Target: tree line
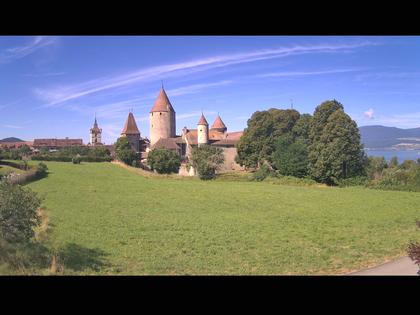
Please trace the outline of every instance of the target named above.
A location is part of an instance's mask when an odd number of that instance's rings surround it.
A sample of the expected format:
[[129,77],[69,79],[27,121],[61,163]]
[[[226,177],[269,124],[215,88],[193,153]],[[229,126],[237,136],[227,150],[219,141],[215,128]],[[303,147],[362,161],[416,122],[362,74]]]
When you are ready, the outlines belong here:
[[261,173],[269,174],[274,171],[279,174],[303,178],[309,177],[319,182],[334,185],[339,183],[343,179],[366,175],[365,168],[368,161],[363,149],[357,124],[345,113],[343,105],[334,99],[322,103],[315,110],[313,115],[307,114],[302,115],[294,109],[277,109],[273,108],[265,111],[256,111],[247,122],[247,127],[237,145],[238,153],[236,159],[237,163],[249,169],[257,170]]

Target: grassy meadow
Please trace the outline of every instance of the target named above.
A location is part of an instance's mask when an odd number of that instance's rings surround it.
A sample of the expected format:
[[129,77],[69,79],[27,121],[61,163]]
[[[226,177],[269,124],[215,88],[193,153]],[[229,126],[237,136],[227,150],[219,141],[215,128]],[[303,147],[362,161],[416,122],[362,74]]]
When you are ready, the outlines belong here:
[[[225,175],[223,180],[201,181],[196,178],[178,178],[174,176],[145,176],[140,172],[109,163],[84,163],[77,165],[69,163],[47,162],[50,173],[48,177],[27,185],[44,197],[45,211],[48,215],[50,228],[48,246],[63,255],[65,274],[239,274],[341,274],[380,263],[405,254],[405,249],[410,239],[420,239],[414,220],[420,217],[420,193],[372,190],[363,188],[333,188],[322,186],[296,186],[238,180],[233,176]],[[42,275],[49,270],[39,270]]]

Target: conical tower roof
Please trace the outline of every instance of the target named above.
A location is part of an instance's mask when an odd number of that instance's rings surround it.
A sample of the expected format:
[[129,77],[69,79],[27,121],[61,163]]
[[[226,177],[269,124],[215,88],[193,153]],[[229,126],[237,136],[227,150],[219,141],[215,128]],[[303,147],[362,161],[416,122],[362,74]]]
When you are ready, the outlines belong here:
[[202,114],[199,121],[198,121],[197,125],[207,125],[208,127],[208,123],[203,114],[202,112]]
[[91,131],[95,131],[97,132],[101,130],[99,129],[96,117],[95,115],[95,119],[94,124],[92,129],[91,127]]
[[150,112],[168,112],[170,111],[175,112],[164,89],[163,87],[162,87],[158,96]]
[[135,120],[134,115],[130,112],[126,121],[123,129],[121,134],[125,135],[126,134],[140,134],[140,133]]
[[211,129],[227,129],[226,125],[224,123],[219,115],[218,115],[213,124],[211,127]]

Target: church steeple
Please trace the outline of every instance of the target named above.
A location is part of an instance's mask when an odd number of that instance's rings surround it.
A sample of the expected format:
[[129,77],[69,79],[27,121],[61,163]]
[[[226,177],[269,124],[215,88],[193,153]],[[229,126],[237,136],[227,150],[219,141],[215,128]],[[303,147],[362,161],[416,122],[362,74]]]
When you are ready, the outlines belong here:
[[93,145],[100,145],[102,144],[101,139],[102,129],[99,128],[98,125],[96,117],[96,113],[95,116],[95,120],[93,126],[94,127],[90,129],[90,144]]

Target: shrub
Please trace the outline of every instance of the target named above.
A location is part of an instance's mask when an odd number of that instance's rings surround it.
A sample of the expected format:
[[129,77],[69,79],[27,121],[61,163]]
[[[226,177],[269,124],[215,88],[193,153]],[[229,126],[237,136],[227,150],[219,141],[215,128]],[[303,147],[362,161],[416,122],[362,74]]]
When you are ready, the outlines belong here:
[[262,181],[268,177],[269,176],[273,174],[268,165],[267,164],[263,164],[257,171],[253,173],[252,178],[253,180],[258,181]]
[[128,165],[132,165],[133,160],[137,160],[138,158],[137,154],[136,153],[132,148],[127,138],[125,137],[119,137],[117,141],[115,147],[116,156],[119,160]]
[[338,181],[338,186],[340,187],[359,186],[363,186],[367,185],[369,181],[368,177],[364,176],[358,176],[356,177],[349,178],[345,179],[342,179]]
[[78,156],[72,158],[72,163],[75,164],[80,164],[81,162],[81,158]]
[[140,166],[140,161],[138,160],[133,160],[132,163],[132,167],[139,168]]
[[[415,264],[417,264],[420,268],[420,243],[418,242],[413,242],[412,240],[408,246],[407,250],[408,256],[409,256],[411,260],[413,260]],[[416,221],[417,227],[420,228],[420,221]],[[419,268],[418,274],[420,275],[420,270]]]
[[224,159],[223,151],[221,148],[215,147],[208,145],[203,145],[199,147],[194,148],[191,156],[191,161],[192,165],[197,172],[200,179],[207,180],[215,178],[216,174],[216,169],[217,171],[222,163],[223,165]]
[[34,228],[39,225],[40,221],[37,211],[40,206],[41,202],[36,193],[28,189],[25,189],[18,185],[14,185],[5,180],[0,183],[0,238],[10,243],[27,242],[34,236]]
[[176,173],[178,172],[181,164],[181,160],[179,155],[174,151],[163,148],[159,148],[153,150],[149,152],[148,159],[148,163],[152,169],[161,174],[165,174]]

